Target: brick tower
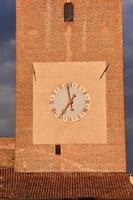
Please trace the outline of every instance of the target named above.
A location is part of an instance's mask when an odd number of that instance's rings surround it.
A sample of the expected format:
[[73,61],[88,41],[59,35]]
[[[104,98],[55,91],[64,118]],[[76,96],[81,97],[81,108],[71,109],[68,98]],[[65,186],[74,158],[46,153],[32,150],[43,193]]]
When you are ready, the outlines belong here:
[[[124,112],[123,73],[122,6],[122,0],[93,0],[89,1],[85,0],[74,0],[70,1],[66,0],[35,0],[29,1],[17,0],[16,12],[17,18],[17,69],[16,74],[17,78],[16,99],[16,150],[15,169],[18,171],[45,171],[49,170],[54,171],[88,171],[115,172],[126,171],[125,144]],[[58,113],[63,102],[65,97],[65,91],[70,93],[69,101],[61,108],[62,112]]]

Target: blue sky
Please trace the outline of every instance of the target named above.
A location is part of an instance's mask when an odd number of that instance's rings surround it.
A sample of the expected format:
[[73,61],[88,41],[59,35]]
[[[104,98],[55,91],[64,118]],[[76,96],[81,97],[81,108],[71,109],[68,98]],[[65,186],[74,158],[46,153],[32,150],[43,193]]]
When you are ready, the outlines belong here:
[[[15,137],[15,0],[0,0],[0,137]],[[126,124],[126,133],[127,153],[127,157],[128,171],[133,172],[133,24],[133,0],[124,0],[124,56],[124,60],[125,82],[125,102]],[[118,0],[113,0],[116,1]]]

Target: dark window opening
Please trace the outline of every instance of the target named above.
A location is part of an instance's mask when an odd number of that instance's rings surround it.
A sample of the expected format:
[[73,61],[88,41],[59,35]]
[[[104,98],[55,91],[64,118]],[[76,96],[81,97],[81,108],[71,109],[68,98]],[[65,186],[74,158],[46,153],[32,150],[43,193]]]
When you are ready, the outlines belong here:
[[55,145],[55,154],[57,155],[61,155],[61,145]]
[[67,22],[73,22],[74,20],[74,7],[72,3],[65,3],[64,8],[64,21]]

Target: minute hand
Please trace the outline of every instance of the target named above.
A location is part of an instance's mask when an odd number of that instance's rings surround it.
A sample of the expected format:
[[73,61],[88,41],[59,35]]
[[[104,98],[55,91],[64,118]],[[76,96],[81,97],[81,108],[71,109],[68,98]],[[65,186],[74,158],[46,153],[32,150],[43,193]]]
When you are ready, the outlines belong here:
[[67,88],[69,100],[71,100],[70,92],[69,88],[69,84],[67,84]]

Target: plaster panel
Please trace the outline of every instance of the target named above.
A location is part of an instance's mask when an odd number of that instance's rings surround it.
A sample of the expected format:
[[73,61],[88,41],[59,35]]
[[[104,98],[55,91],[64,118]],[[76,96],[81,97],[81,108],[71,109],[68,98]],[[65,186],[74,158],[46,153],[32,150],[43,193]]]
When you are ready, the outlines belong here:
[[[34,63],[35,76],[33,76],[33,143],[36,144],[84,144],[90,144],[95,143],[102,144],[106,143],[107,138],[106,123],[106,74],[100,79],[99,79],[106,67],[106,62],[57,62],[55,63]],[[90,96],[91,101],[90,108],[87,113],[85,117],[79,121],[75,122],[65,122],[55,117],[51,112],[49,104],[51,93],[59,84],[73,82],[78,83],[85,88],[88,92]]]

